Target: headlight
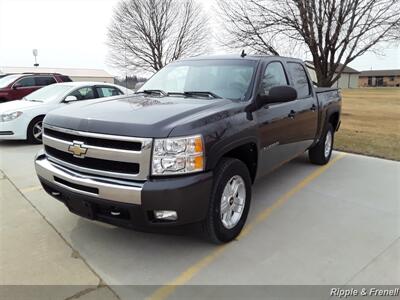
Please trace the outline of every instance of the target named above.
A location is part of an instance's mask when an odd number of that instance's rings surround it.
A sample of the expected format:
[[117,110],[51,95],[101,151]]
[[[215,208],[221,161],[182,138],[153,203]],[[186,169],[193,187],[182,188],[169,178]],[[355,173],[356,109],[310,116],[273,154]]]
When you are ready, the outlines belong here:
[[152,171],[152,175],[168,175],[190,173],[202,171],[204,170],[204,146],[202,137],[199,135],[195,136],[178,138],[158,139],[155,139],[153,150]]
[[17,118],[21,115],[22,115],[22,112],[21,111],[18,111],[14,112],[5,114],[1,114],[0,116],[0,120],[1,122],[5,122],[13,120]]

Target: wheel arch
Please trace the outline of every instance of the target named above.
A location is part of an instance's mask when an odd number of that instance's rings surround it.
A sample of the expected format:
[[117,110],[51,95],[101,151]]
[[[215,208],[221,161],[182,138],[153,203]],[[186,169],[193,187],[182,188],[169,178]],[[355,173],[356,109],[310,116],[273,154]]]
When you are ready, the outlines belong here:
[[332,124],[334,131],[337,131],[339,127],[339,120],[340,114],[338,110],[330,113],[327,118],[327,123],[328,123]]
[[249,138],[230,144],[229,144],[222,148],[218,151],[216,156],[213,160],[213,162],[210,168],[214,168],[223,157],[229,157],[238,159],[242,161],[247,167],[249,171],[252,182],[254,182],[257,173],[258,159],[258,144],[256,138]]
[[30,120],[26,129],[26,136],[28,139],[29,135],[29,132],[30,128],[36,120],[42,119],[43,120],[45,116],[45,114],[41,114],[37,115]]
[[27,131],[29,127],[35,120],[40,119],[45,119],[43,118],[47,115],[43,114],[38,114],[40,115],[37,115],[31,119],[31,120],[28,124],[28,126]]

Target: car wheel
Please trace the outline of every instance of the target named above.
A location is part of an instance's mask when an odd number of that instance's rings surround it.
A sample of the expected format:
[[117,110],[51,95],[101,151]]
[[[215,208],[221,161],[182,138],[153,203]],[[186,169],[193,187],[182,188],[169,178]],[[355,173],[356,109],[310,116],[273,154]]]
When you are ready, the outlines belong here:
[[43,116],[39,117],[37,117],[32,120],[29,125],[27,131],[27,141],[33,144],[40,144],[42,143],[43,125]]
[[321,165],[323,165],[329,162],[332,152],[334,140],[334,130],[332,124],[329,123],[326,127],[324,133],[323,138],[314,146],[310,149],[309,150],[309,157],[310,161],[314,164]]
[[217,167],[214,176],[214,182],[209,204],[209,208],[206,220],[204,222],[204,230],[208,239],[214,243],[225,243],[231,241],[239,235],[245,223],[249,211],[251,196],[251,180],[248,168],[242,161],[232,158],[223,158]]

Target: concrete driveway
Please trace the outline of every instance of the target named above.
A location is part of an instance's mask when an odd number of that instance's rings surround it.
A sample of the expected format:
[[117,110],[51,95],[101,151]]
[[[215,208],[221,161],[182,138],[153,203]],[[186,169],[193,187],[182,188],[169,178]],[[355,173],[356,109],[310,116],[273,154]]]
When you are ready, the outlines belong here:
[[[265,285],[400,285],[400,163],[362,156],[335,152],[330,164],[320,167],[309,164],[305,155],[287,164],[255,184],[251,209],[244,232],[236,241],[224,246],[211,245],[195,235],[165,235],[136,232],[83,219],[69,213],[65,206],[47,195],[40,187],[34,171],[33,156],[42,147],[28,145],[23,142],[0,142],[1,198],[0,217],[0,281],[2,285],[37,284],[63,286],[33,287],[24,289],[2,288],[1,292],[10,297],[20,293],[36,294],[43,300],[43,288],[47,289],[51,299],[119,299],[189,299],[200,299],[230,293],[229,298],[242,299],[252,293],[252,298],[265,297]],[[329,293],[325,290],[322,295],[329,299]]]

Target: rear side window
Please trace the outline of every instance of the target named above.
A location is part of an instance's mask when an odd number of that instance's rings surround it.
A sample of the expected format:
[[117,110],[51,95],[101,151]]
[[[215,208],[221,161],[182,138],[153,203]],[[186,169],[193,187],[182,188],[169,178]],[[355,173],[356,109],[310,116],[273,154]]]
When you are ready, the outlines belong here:
[[263,78],[261,84],[261,93],[267,95],[269,94],[269,91],[272,87],[277,86],[288,85],[288,83],[286,75],[283,67],[281,63],[279,62],[272,62],[267,65],[267,66],[265,70]]
[[71,78],[68,76],[64,75],[60,75],[58,76],[59,80],[61,80],[63,82],[72,82]]
[[17,84],[22,87],[29,87],[36,86],[35,80],[34,77],[27,77],[23,78],[16,82],[16,84]]
[[103,97],[107,97],[120,95],[123,93],[118,89],[114,87],[104,86],[102,87],[96,87],[96,90],[100,98]]
[[291,74],[294,82],[294,86],[297,91],[298,97],[299,99],[308,97],[311,93],[310,85],[306,72],[304,68],[301,64],[292,62],[290,62],[289,64],[288,62],[288,67]]
[[39,77],[35,77],[35,81],[37,86],[46,86],[51,84],[56,83],[56,81],[53,76],[37,76]]

